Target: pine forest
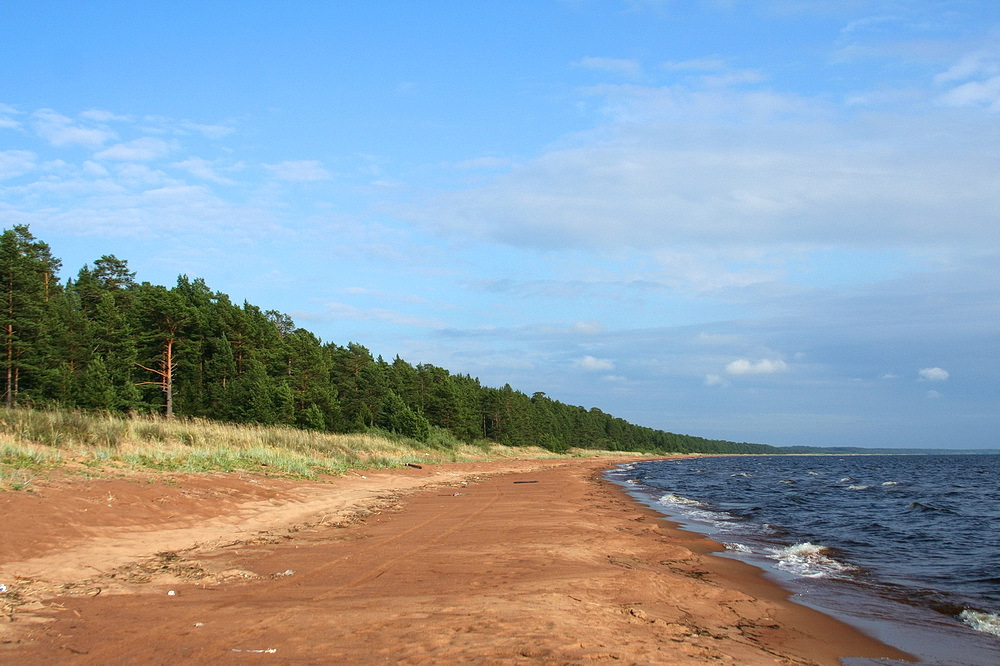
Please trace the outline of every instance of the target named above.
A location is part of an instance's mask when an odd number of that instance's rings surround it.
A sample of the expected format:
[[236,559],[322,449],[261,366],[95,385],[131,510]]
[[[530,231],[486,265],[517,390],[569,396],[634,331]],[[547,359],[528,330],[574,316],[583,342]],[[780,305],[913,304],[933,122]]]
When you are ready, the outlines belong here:
[[462,442],[492,441],[511,446],[538,445],[558,453],[573,447],[617,451],[731,453],[776,452],[771,446],[704,439],[635,425],[599,410],[564,404],[541,393],[529,395],[507,385],[497,388],[483,386],[478,379],[427,364],[412,365],[398,356],[388,362],[357,343],[324,342],[280,312],[232,302],[226,294],[212,291],[202,279],[180,276],[172,288],[138,281],[126,261],[109,254],[80,269],[75,278],[60,281],[61,261],[23,225],[4,230],[0,239],[0,281],[2,285],[2,385],[4,406],[36,408],[54,407],[117,413],[158,413],[167,418],[200,418],[234,423],[283,424],[305,429],[342,433],[378,430],[425,441],[434,429],[445,429]]

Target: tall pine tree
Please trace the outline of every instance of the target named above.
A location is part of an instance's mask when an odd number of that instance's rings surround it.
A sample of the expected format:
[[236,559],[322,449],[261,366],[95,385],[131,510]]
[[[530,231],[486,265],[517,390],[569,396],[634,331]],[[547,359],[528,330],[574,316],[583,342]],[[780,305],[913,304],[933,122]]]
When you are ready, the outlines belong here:
[[32,385],[32,372],[38,370],[44,359],[38,358],[38,341],[41,334],[48,301],[58,288],[57,272],[62,263],[52,256],[49,246],[32,235],[27,225],[17,225],[0,235],[0,331],[2,346],[0,353],[0,368],[3,374],[3,403],[8,407],[14,406],[23,387]]

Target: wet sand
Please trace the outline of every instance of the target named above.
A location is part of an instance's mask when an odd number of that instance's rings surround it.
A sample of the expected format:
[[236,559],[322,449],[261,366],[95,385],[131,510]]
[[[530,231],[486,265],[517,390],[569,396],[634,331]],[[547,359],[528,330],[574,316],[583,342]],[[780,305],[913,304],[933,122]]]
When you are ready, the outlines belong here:
[[0,493],[0,580],[9,590],[0,596],[0,664],[230,663],[313,664],[326,663],[442,663],[837,664],[841,656],[902,658],[906,656],[827,616],[788,601],[787,594],[748,565],[709,554],[722,547],[700,536],[677,529],[599,477],[615,461],[587,459],[439,465],[359,474],[320,483],[232,475],[140,476],[84,481],[66,475],[36,484],[33,492]]

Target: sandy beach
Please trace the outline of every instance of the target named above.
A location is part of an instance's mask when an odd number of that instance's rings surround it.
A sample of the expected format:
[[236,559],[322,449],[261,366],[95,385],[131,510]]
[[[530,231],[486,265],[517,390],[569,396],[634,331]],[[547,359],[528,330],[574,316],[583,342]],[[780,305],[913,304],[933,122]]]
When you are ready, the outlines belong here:
[[234,475],[160,476],[134,474],[90,480],[66,473],[35,484],[32,491],[0,493],[0,585],[0,664],[233,663],[433,663],[838,664],[841,657],[906,657],[832,618],[793,603],[753,567],[711,555],[719,544],[677,529],[599,477],[614,460],[586,459],[449,464],[360,473],[319,483]]

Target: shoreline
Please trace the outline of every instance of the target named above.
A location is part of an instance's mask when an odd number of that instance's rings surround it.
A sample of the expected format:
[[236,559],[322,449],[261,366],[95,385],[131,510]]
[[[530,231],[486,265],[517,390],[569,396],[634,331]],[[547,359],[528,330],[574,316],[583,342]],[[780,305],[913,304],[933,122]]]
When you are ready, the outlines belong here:
[[711,555],[724,547],[703,536],[683,531],[601,475],[619,460],[598,458],[448,464],[365,473],[321,483],[213,475],[142,484],[133,480],[65,481],[41,486],[36,496],[4,494],[0,527],[16,538],[0,546],[0,578],[24,601],[0,627],[0,662],[11,656],[21,663],[120,663],[127,653],[129,661],[236,663],[251,654],[273,655],[274,663],[360,663],[385,659],[398,663],[566,663],[614,661],[637,663],[838,664],[840,657],[907,658],[902,653],[825,614],[789,601],[789,593],[751,565]]

